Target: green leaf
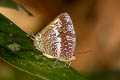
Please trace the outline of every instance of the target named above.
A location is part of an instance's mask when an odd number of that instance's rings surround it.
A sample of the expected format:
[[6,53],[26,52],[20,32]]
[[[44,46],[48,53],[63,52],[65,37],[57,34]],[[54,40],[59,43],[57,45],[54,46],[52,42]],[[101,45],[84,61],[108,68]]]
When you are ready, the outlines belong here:
[[46,80],[88,80],[81,76],[80,73],[75,70],[61,61],[57,61],[56,59],[51,59],[46,57],[41,54],[43,53],[34,48],[33,42],[28,35],[13,23],[1,14],[0,15],[0,57],[3,61],[7,61],[6,62],[20,70],[27,72],[35,76],[37,76]]
[[4,7],[11,8],[17,10],[18,10],[18,6],[14,1],[10,0],[0,0],[0,7]]

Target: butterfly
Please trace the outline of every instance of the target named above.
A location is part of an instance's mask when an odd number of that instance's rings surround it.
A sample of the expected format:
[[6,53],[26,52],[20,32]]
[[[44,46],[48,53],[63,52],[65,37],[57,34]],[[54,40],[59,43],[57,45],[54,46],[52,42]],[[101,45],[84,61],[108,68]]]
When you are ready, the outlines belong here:
[[68,13],[62,13],[54,20],[40,32],[39,32],[34,36],[33,41],[35,48],[44,53],[43,54],[43,55],[49,58],[55,58],[61,61],[68,62],[72,60],[75,60],[74,51],[75,53],[76,41],[76,37],[75,32],[72,21]]

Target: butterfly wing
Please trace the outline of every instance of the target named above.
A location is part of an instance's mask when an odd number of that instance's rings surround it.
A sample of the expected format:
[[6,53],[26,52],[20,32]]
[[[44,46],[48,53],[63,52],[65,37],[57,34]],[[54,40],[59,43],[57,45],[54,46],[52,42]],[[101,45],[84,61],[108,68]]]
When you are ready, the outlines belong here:
[[67,13],[63,13],[61,14],[52,22],[39,33],[35,36],[35,42],[34,40],[35,45],[37,48],[38,49],[44,53],[44,55],[50,58],[56,58],[62,61],[67,61],[71,60],[71,59],[74,54],[76,42],[76,38],[74,29],[72,21],[70,17]]

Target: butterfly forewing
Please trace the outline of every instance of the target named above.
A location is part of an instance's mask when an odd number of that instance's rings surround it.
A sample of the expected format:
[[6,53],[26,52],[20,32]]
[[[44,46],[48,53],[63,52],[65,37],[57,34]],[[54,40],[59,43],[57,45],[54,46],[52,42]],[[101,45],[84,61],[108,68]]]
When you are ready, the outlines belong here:
[[40,32],[35,36],[34,42],[35,46],[38,50],[42,51],[44,55],[50,58],[56,58],[62,61],[68,61],[72,60],[72,57],[74,54],[76,42],[75,32],[74,29],[71,18],[70,17],[67,13],[63,13],[61,14],[52,22]]

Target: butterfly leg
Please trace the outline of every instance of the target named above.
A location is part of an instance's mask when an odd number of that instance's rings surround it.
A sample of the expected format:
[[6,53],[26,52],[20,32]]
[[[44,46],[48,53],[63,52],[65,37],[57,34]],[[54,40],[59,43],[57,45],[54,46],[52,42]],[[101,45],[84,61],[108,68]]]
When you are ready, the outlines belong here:
[[35,39],[34,40],[35,36],[33,33],[31,38],[30,36],[30,39],[34,41]]

